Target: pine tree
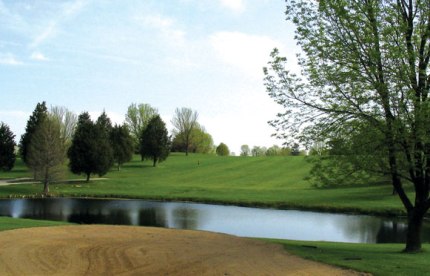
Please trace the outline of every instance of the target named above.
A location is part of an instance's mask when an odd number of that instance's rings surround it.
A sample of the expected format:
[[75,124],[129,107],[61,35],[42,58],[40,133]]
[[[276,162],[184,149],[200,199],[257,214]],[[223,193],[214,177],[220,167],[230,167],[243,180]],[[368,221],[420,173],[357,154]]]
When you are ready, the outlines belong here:
[[155,167],[157,163],[165,160],[170,152],[170,139],[165,124],[162,120],[159,115],[158,115],[151,119],[146,129],[142,133],[140,138],[141,144],[141,155],[145,158],[153,160],[153,166]]
[[0,170],[6,171],[10,171],[13,167],[15,163],[16,158],[15,149],[16,144],[14,140],[15,136],[10,129],[8,125],[1,123],[0,126]]
[[132,137],[126,125],[115,125],[112,129],[110,133],[110,139],[113,151],[114,162],[116,162],[119,171],[122,164],[131,160],[133,155],[134,149],[134,142]]
[[37,104],[35,109],[29,119],[27,123],[26,129],[25,133],[21,136],[21,138],[19,146],[19,152],[22,159],[27,165],[28,161],[28,150],[31,140],[33,134],[36,130],[37,128],[46,117],[47,115],[47,109],[46,104],[47,103],[43,102]]
[[113,165],[113,155],[111,146],[102,127],[92,122],[88,113],[84,112],[79,116],[76,130],[72,140],[72,144],[68,151],[69,162],[69,166],[72,172],[76,174],[85,173],[87,182],[90,180],[91,174],[96,174],[102,176],[106,174]]

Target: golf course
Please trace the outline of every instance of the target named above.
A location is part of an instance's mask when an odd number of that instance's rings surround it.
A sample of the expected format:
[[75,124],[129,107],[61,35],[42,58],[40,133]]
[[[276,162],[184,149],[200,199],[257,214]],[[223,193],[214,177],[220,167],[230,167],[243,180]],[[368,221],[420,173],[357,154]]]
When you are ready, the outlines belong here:
[[[186,201],[284,209],[296,209],[351,213],[403,215],[402,207],[397,197],[392,195],[390,185],[342,186],[331,188],[316,188],[305,179],[310,167],[304,156],[266,157],[221,157],[213,155],[173,153],[168,159],[154,168],[149,160],[142,162],[138,156],[118,170],[113,169],[102,178],[92,177],[88,184],[81,176],[68,175],[68,180],[50,185],[51,197],[85,197],[146,199],[168,201]],[[430,256],[428,244],[424,244],[424,253],[416,255],[401,254],[404,244],[357,244],[347,243],[271,240],[265,242],[281,244],[287,252],[308,259],[348,269],[379,275],[392,275],[421,274],[425,271],[427,260]],[[11,172],[0,174],[3,183],[11,184],[11,179],[20,179],[16,184],[0,186],[0,194],[2,198],[26,198],[41,197],[42,184],[38,183],[25,184],[32,175],[19,160]],[[64,228],[64,222],[57,222],[0,217],[0,230],[7,230],[30,227],[51,227],[56,225]],[[384,262],[377,261],[383,258]]]

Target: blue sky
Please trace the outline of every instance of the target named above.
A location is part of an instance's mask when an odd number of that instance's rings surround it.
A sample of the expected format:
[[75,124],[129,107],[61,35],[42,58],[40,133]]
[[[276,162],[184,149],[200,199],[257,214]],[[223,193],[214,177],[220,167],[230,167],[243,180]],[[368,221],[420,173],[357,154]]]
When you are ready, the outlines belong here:
[[270,137],[274,130],[266,122],[274,118],[280,109],[267,94],[263,85],[262,67],[266,65],[271,51],[275,46],[293,62],[297,48],[293,39],[293,28],[284,19],[285,4],[283,0],[78,0],[69,1],[51,0],[0,0],[0,68],[1,98],[0,120],[8,124],[19,140],[29,116],[38,102],[46,101],[49,106],[64,106],[78,114],[86,110],[95,117],[104,109],[115,123],[122,123],[128,106],[132,103],[148,103],[157,108],[170,129],[172,115],[176,107],[189,107],[199,112],[199,121],[213,137],[216,144],[224,141],[234,152],[239,153],[241,144],[264,146],[283,143]]

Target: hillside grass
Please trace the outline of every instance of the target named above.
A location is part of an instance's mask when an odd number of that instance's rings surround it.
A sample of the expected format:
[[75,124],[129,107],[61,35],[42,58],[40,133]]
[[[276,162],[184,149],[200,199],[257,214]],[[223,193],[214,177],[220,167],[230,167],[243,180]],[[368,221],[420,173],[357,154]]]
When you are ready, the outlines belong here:
[[430,256],[430,244],[423,244],[423,252],[416,254],[406,254],[401,252],[404,247],[402,244],[358,244],[350,243],[297,241],[283,240],[269,240],[269,241],[282,244],[287,252],[291,253],[308,259],[358,271],[370,273],[374,275],[428,275],[428,267]]
[[[187,156],[181,153],[174,153],[164,162],[153,168],[150,161],[141,162],[137,155],[132,162],[124,165],[120,171],[113,169],[102,179],[93,178],[89,183],[83,182],[84,176],[78,176],[68,173],[67,178],[73,180],[50,185],[51,195],[56,196],[130,198],[164,200],[175,200],[205,202],[251,206],[260,206],[276,208],[294,208],[341,212],[354,212],[374,214],[400,214],[404,212],[399,199],[391,195],[392,189],[390,185],[374,185],[354,186],[330,188],[316,188],[304,179],[309,172],[310,166],[302,156],[268,157],[222,157],[211,155],[191,154]],[[40,196],[42,189],[42,184],[18,184],[20,185],[0,186],[0,198],[17,197]],[[0,172],[0,179],[22,177],[31,177],[31,174],[19,160],[13,171],[8,173]]]

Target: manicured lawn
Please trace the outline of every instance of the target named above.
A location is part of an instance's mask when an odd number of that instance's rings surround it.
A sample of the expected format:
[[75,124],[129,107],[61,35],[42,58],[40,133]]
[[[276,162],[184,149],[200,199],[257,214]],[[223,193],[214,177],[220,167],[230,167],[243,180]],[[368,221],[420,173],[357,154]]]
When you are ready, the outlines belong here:
[[404,248],[404,244],[360,244],[342,243],[320,242],[287,241],[281,240],[271,240],[274,242],[282,244],[287,251],[296,255],[309,259],[341,267],[352,269],[358,271],[371,273],[374,275],[428,275],[429,271],[428,266],[430,262],[430,244],[423,244],[424,252],[417,254],[406,254],[400,252]]
[[[403,211],[400,201],[397,197],[391,195],[391,187],[387,185],[373,185],[354,187],[345,187],[326,189],[312,187],[304,178],[307,174],[310,167],[303,157],[221,157],[209,155],[192,154],[188,157],[183,154],[175,153],[157,167],[153,168],[150,161],[141,162],[138,156],[131,162],[124,165],[121,171],[112,170],[105,177],[108,179],[89,182],[67,182],[51,185],[51,191],[53,195],[62,196],[79,196],[120,197],[171,200],[190,200],[204,202],[215,202],[242,205],[267,206],[278,208],[290,208],[313,209],[332,211],[345,211],[369,213],[398,213]],[[0,197],[20,197],[24,195],[40,194],[43,188],[40,184],[0,186]],[[31,176],[20,162],[12,173],[0,173],[0,178]],[[69,173],[68,179],[83,179],[85,176],[75,176]]]
[[10,230],[15,229],[21,228],[38,227],[45,227],[52,226],[67,225],[71,223],[63,222],[38,220],[26,219],[21,219],[6,217],[0,217],[0,231]]

